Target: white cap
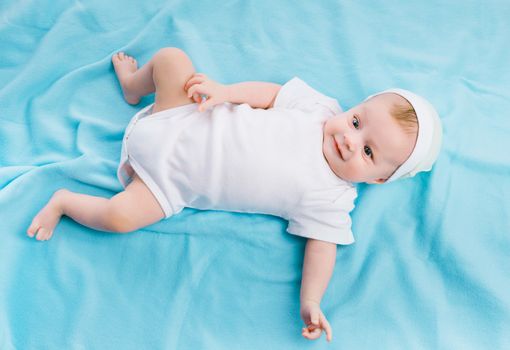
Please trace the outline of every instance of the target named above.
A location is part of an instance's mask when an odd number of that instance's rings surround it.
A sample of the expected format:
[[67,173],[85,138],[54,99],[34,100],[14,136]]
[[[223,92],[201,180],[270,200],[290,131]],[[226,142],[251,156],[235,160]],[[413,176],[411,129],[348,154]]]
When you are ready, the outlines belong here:
[[402,178],[412,177],[419,172],[431,170],[432,166],[437,158],[440,150],[442,139],[442,128],[440,119],[435,109],[426,99],[407,90],[401,89],[389,89],[370,96],[366,99],[385,93],[394,93],[399,95],[406,99],[412,106],[416,113],[418,121],[418,134],[415,146],[411,154],[405,162],[397,168],[397,170],[390,176],[386,182],[390,182]]

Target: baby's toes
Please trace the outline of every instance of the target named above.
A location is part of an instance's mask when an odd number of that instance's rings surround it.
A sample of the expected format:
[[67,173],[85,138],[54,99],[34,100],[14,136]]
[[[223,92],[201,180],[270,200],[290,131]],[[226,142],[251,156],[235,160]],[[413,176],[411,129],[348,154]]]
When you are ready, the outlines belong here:
[[50,231],[44,228],[40,228],[38,231],[37,236],[36,234],[36,239],[40,241],[46,240],[46,237],[48,236],[49,232]]
[[52,237],[53,233],[53,230],[45,230],[46,233],[45,234],[42,239],[43,240],[47,241],[48,240]]
[[123,54],[122,52],[118,52],[112,55],[112,62],[116,62],[114,63],[120,62],[123,58]]
[[35,233],[36,234],[39,227],[39,224],[35,219],[30,226],[27,231],[27,235],[30,237],[34,237]]

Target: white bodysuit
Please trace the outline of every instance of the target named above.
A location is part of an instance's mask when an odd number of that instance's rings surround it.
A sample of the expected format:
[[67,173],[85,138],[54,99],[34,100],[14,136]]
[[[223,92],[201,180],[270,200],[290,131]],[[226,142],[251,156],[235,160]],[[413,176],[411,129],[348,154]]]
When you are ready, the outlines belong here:
[[282,86],[275,100],[274,107],[268,110],[251,108],[248,104],[223,103],[201,113],[197,104],[185,105],[151,114],[152,105],[143,109],[134,116],[126,129],[118,173],[118,178],[124,187],[128,186],[134,170],[156,197],[167,217],[178,213],[185,207],[276,215],[290,221],[287,229],[289,233],[339,244],[349,244],[354,242],[349,212],[353,209],[357,191],[353,185],[337,177],[330,168],[322,153],[323,125],[326,120],[342,111],[337,101],[318,92],[299,79],[294,78]]

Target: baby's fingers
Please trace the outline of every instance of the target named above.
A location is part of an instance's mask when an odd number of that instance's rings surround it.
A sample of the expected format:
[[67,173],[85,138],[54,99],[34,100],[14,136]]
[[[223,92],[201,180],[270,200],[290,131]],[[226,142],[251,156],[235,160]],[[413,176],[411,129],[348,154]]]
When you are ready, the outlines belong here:
[[196,73],[198,74],[195,74],[186,82],[184,86],[184,90],[187,91],[192,85],[199,84],[205,81],[207,78],[205,75]]
[[203,94],[207,94],[202,84],[195,84],[189,88],[187,94],[189,98],[190,98],[196,94],[198,95]]
[[205,100],[204,100],[199,104],[199,108],[198,108],[200,112],[204,112],[205,111],[209,108],[217,104],[218,103],[217,100],[212,97],[210,97]]
[[193,99],[195,103],[201,103],[202,101],[202,95],[201,95],[197,93],[196,93],[192,95],[192,99]]
[[332,339],[332,330],[330,325],[324,315],[321,315],[321,324],[326,334],[326,337],[327,341],[331,341]]
[[306,328],[303,328],[302,332],[302,336],[310,340],[314,340],[317,339],[321,336],[322,330],[321,328],[315,328],[314,326],[310,326]]

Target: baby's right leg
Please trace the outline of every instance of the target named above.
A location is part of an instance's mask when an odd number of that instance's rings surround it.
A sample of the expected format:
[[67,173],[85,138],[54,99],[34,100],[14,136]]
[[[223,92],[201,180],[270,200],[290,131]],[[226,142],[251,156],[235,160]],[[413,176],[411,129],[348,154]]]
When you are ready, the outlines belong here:
[[71,192],[66,190],[60,190],[55,193],[47,204],[34,218],[27,232],[30,237],[36,236],[36,240],[49,240],[62,215],[66,215],[81,224],[97,230],[119,233],[131,232],[159,221],[165,217],[164,213],[156,199],[140,178],[135,174],[132,182],[126,187],[125,191],[119,193],[110,199]]

